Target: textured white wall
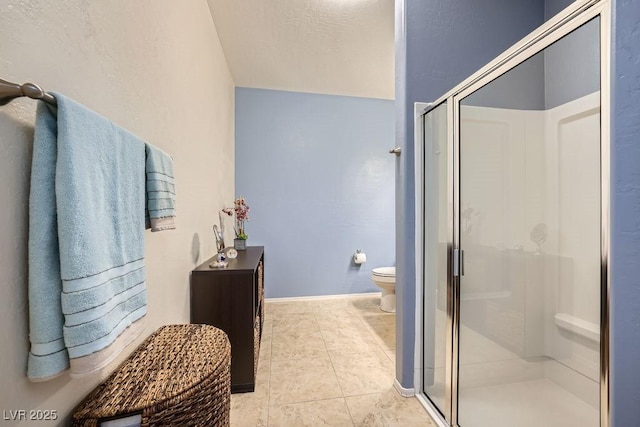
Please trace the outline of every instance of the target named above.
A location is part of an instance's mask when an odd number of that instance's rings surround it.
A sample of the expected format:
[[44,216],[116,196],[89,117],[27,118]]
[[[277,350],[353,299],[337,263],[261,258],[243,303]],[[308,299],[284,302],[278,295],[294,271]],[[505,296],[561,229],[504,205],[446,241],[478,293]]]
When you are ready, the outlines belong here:
[[[47,89],[66,94],[173,155],[177,185],[178,229],[145,235],[148,278],[149,306],[146,335],[161,324],[189,322],[189,271],[214,253],[215,246],[211,230],[219,209],[234,199],[234,85],[213,24],[206,0],[194,0],[187,2],[142,0],[136,1],[67,0],[63,2],[24,0],[2,0],[0,6],[0,78],[16,82],[34,81]],[[32,384],[25,378],[28,342],[27,270],[28,194],[35,101],[22,99],[0,108],[0,320],[0,410],[33,409],[55,409],[66,417],[76,403],[102,379],[97,376],[84,380],[70,380],[67,375],[46,383]],[[14,424],[3,417],[0,424]]]
[[371,98],[394,99],[394,0],[208,0],[235,83],[242,87]]

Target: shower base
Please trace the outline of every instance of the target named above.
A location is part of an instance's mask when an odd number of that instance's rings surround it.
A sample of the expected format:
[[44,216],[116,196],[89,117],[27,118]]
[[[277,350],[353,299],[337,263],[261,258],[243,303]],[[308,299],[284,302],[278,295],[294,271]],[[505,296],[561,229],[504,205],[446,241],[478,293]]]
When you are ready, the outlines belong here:
[[460,391],[459,417],[458,421],[460,426],[469,427],[541,427],[599,427],[599,411],[548,379],[542,378],[528,381],[482,387],[476,387]]

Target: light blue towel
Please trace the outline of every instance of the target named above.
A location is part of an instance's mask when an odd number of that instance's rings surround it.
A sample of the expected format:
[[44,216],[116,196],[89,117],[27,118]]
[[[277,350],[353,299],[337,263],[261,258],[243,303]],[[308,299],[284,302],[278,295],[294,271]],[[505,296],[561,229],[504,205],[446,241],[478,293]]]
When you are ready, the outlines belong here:
[[146,228],[150,228],[152,232],[171,229],[175,229],[175,218],[176,214],[175,205],[175,187],[173,169],[173,162],[171,157],[159,149],[147,143],[145,147],[146,157],[146,206],[147,208],[145,212]]
[[36,122],[31,181],[29,249],[29,302],[31,347],[28,362],[28,378],[37,381],[52,378],[74,364],[72,360],[95,354],[109,347],[111,360],[119,353],[112,351],[118,338],[127,328],[146,314],[146,296],[144,258],[145,196],[145,142],[93,112],[59,94],[54,94],[57,101],[57,113],[44,103],[39,103]]

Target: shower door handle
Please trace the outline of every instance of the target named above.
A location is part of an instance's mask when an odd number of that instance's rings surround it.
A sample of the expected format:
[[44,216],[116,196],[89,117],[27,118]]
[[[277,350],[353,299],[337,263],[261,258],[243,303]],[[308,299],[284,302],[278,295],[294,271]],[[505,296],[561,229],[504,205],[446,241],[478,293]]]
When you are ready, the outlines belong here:
[[454,277],[464,276],[464,251],[459,249],[453,249],[453,273]]

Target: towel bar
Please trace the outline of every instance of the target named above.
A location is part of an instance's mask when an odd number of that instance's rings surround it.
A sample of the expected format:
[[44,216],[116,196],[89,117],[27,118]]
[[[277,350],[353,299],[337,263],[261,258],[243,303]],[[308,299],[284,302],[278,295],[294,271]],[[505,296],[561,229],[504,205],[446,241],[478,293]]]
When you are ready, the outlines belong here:
[[6,105],[14,99],[25,96],[35,99],[41,100],[47,103],[56,106],[56,101],[55,97],[42,89],[38,85],[31,83],[27,83],[20,85],[0,79],[0,105]]

